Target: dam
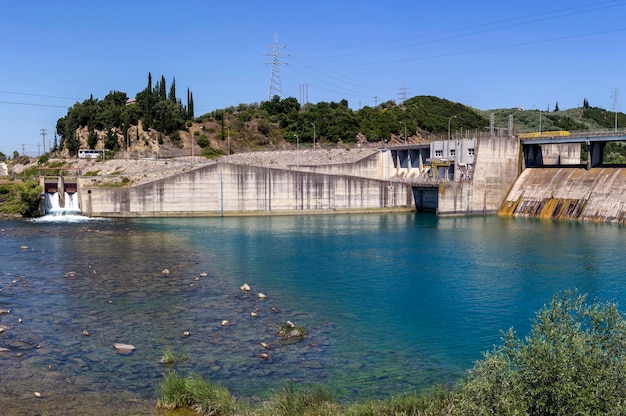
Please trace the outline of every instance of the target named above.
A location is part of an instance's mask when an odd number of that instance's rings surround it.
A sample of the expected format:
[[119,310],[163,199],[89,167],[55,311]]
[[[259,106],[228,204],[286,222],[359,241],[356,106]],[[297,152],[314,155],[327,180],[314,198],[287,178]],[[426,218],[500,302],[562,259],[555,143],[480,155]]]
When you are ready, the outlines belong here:
[[[574,220],[623,223],[626,215],[626,167],[603,164],[602,151],[606,142],[626,140],[626,133],[612,134],[524,137],[488,133],[423,143],[371,148],[355,161],[320,164],[296,161],[305,151],[292,151],[286,157],[294,162],[285,165],[277,164],[273,159],[277,152],[262,152],[248,156],[253,160],[242,163],[228,157],[199,164],[190,164],[184,171],[139,184],[132,177],[125,183],[108,186],[90,176],[78,175],[74,178],[45,179],[46,194],[57,193],[62,207],[70,200],[71,206],[88,216],[122,217],[278,215],[389,211],[430,211],[442,216],[487,215],[524,216]],[[307,150],[317,156],[333,158],[331,150]],[[262,157],[270,157],[271,163],[261,164]],[[588,154],[583,159],[582,145]]]

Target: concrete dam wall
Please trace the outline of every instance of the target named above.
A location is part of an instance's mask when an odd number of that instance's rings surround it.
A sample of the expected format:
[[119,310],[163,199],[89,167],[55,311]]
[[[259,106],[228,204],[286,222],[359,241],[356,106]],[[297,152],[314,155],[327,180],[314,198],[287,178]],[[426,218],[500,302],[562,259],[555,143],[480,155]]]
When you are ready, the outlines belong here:
[[590,169],[570,167],[545,167],[543,168],[530,168],[523,171],[508,194],[498,211],[499,215],[508,215],[585,221],[625,223],[626,203],[626,168],[616,167],[599,167]]
[[[520,160],[520,148],[518,139],[505,137],[484,137],[477,140],[474,172],[471,181],[450,182],[441,184],[432,192],[438,192],[438,199],[435,211],[442,216],[495,214],[500,206],[510,188],[518,176]],[[423,197],[427,200],[429,191],[425,186],[422,191]],[[416,206],[420,203],[416,198]],[[434,199],[431,195],[430,200]]]
[[292,170],[267,168],[226,163],[216,163],[152,182],[130,187],[106,188],[80,186],[80,204],[85,215],[115,217],[165,216],[254,215],[337,212],[379,210],[413,210],[413,200],[410,186],[406,184],[345,175],[330,175]]

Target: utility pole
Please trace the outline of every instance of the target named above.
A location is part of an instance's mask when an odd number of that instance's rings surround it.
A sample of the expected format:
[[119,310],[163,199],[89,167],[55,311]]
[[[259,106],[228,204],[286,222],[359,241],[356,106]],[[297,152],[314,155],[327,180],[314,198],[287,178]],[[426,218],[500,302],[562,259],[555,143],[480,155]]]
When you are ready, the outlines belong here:
[[290,56],[287,54],[281,53],[280,49],[286,47],[278,44],[277,35],[275,32],[274,37],[274,42],[270,47],[272,52],[264,54],[264,56],[270,56],[270,62],[265,62],[272,65],[272,70],[270,79],[269,96],[268,100],[271,101],[274,96],[279,96],[277,97],[282,98],[282,89],[280,71],[280,65],[283,64],[287,65],[287,63],[280,60],[281,56]]
[[22,144],[22,155],[25,155],[25,144]]
[[43,153],[47,152],[46,151],[45,140],[46,133],[47,135],[47,130],[45,129],[40,129],[40,134],[42,137],[43,149]]

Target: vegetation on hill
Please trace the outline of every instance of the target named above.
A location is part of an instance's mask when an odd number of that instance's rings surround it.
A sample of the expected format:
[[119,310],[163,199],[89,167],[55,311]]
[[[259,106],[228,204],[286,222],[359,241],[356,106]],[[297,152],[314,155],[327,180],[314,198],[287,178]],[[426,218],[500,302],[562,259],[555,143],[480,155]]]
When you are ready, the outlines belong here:
[[[266,148],[292,148],[299,145],[311,147],[314,141],[319,146],[355,143],[401,141],[408,138],[411,143],[433,139],[459,135],[472,135],[488,131],[492,114],[495,120],[494,127],[501,130],[508,129],[510,116],[515,133],[558,130],[585,131],[614,128],[616,114],[600,108],[591,107],[586,99],[580,108],[560,110],[557,103],[553,111],[515,108],[488,110],[481,110],[434,96],[416,96],[398,104],[393,101],[387,101],[373,107],[367,106],[354,111],[347,101],[310,103],[303,105],[292,97],[282,99],[277,96],[261,103],[243,104],[220,109],[195,117],[192,92],[188,89],[185,106],[177,96],[175,78],[168,89],[164,77],[153,86],[152,75],[148,74],[148,85],[131,100],[125,92],[111,91],[102,101],[92,97],[71,107],[66,115],[58,120],[53,151],[63,151],[70,156],[75,156],[80,148],[104,148],[110,150],[154,150],[169,146],[189,149],[192,141],[208,156]],[[609,150],[618,160],[624,153],[624,148],[612,144]],[[626,114],[617,113],[618,126],[626,126]]]
[[193,119],[193,94],[187,90],[187,105],[183,106],[182,101],[176,96],[176,84],[174,78],[168,93],[164,76],[153,88],[151,74],[149,74],[147,87],[137,94],[135,100],[130,100],[125,92],[112,91],[101,101],[92,97],[87,100],[72,106],[65,117],[58,119],[56,127],[56,134],[61,139],[58,143],[56,136],[53,151],[67,149],[70,156],[75,156],[81,147],[81,142],[78,132],[81,128],[85,128],[87,132],[87,148],[96,148],[98,141],[102,140],[103,148],[110,150],[117,150],[130,140],[130,126],[137,126],[136,135],[138,139],[140,120],[143,131],[154,129],[163,135],[170,136],[170,140],[177,137],[178,131],[186,128],[186,122]]

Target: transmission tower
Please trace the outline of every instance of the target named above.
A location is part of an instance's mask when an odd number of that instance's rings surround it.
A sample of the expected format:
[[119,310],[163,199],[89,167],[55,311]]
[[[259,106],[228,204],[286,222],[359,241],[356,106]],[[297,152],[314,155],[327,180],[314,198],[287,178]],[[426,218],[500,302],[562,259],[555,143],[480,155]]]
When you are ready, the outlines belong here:
[[280,70],[280,65],[283,64],[287,65],[287,63],[280,60],[281,56],[290,56],[287,54],[281,53],[280,49],[286,47],[278,44],[277,34],[275,32],[274,37],[274,43],[267,47],[271,49],[271,53],[264,54],[264,56],[270,56],[270,61],[265,64],[272,64],[272,70],[270,79],[269,94],[269,101],[275,96],[282,98],[282,90]]
[[403,81],[403,85],[400,89],[399,95],[400,97],[400,104],[402,104],[406,101],[407,97],[407,93],[409,89],[409,87],[408,89]]
[[308,103],[308,83],[304,83],[306,84],[300,84],[299,87],[299,97],[301,107],[304,108]]
[[612,93],[611,98],[613,98],[613,110],[615,114],[615,132],[617,132],[618,128],[618,120],[619,100],[619,95],[620,93],[619,88],[614,88]]
[[43,149],[43,153],[47,152],[46,151],[45,140],[46,133],[47,135],[47,130],[45,129],[40,129],[40,134],[42,137]]

